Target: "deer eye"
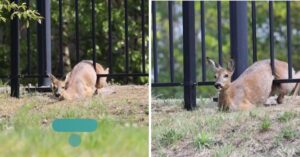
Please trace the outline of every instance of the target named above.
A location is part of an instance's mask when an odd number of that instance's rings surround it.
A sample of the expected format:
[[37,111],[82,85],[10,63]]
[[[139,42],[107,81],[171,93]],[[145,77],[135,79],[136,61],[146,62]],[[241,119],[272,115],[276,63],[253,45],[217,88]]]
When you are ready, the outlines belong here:
[[215,78],[217,78],[216,74],[214,77]]
[[227,78],[230,76],[227,74],[225,74],[224,77]]

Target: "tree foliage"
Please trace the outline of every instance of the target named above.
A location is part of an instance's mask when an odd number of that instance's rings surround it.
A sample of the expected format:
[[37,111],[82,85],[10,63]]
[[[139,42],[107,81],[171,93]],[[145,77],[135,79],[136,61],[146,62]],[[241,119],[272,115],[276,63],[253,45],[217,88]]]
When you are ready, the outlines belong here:
[[41,23],[42,16],[35,10],[28,9],[26,3],[18,4],[14,3],[16,2],[11,2],[8,0],[3,0],[5,1],[0,1],[0,22],[7,22],[8,15],[11,20],[15,17],[16,17],[21,20],[23,20],[26,22],[26,26],[29,27],[29,21],[38,21],[38,23]]
[[[145,12],[144,10],[145,24],[143,27],[145,31],[145,43],[142,43],[141,6],[141,0],[128,0],[128,15],[129,59],[129,73],[138,73],[142,72],[142,44],[145,44],[146,50],[146,73],[148,70],[148,19],[148,4],[147,0],[144,0]],[[112,3],[112,67],[113,73],[125,73],[125,23],[124,0],[114,0]],[[108,37],[108,1],[95,0],[96,30],[95,34],[96,44],[96,60],[106,68],[108,65],[108,58],[107,58],[109,50]],[[79,1],[78,2],[79,26],[79,49],[80,59],[92,59],[92,20],[91,1]],[[75,31],[75,6],[74,1],[62,1],[63,33],[62,39],[63,46],[69,48],[71,62],[72,68],[76,63],[76,40]],[[59,39],[59,5],[57,0],[51,0],[51,35],[52,42],[51,46],[52,52],[52,73],[57,75],[59,67],[59,54],[60,50]],[[0,64],[8,68],[8,69],[0,68],[0,74],[9,74],[9,44],[9,35],[6,31],[10,29],[8,25],[0,26],[0,56],[4,56],[5,60],[0,58]],[[37,74],[37,42],[36,27],[30,26],[30,41],[32,60],[32,73]],[[20,39],[21,45],[21,61],[20,65],[23,74],[27,72],[26,66],[27,64],[27,45],[26,29],[21,27],[21,35]],[[147,77],[129,77],[129,82],[141,84],[149,82]],[[111,80],[120,83],[126,82],[126,77],[118,77]],[[31,8],[36,8],[36,2],[34,1],[30,3]]]

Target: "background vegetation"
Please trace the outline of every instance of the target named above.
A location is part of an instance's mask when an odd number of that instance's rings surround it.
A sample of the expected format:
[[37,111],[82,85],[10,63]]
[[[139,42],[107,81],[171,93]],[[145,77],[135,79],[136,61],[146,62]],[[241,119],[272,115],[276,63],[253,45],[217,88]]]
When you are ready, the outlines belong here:
[[[168,7],[167,2],[156,2],[157,6],[156,14],[157,30],[158,60],[159,78],[159,82],[170,82],[169,67],[169,59],[168,20]],[[286,12],[286,2],[274,2],[274,22],[275,54],[277,59],[287,61],[287,46]],[[269,58],[269,27],[268,6],[268,2],[256,2],[257,18],[257,46],[258,60],[266,59]],[[207,56],[211,57],[217,61],[218,57],[217,23],[217,2],[204,2],[205,6],[206,51]],[[173,23],[174,27],[174,36],[175,82],[183,82],[183,55],[182,30],[182,2],[175,2]],[[300,23],[298,13],[300,6],[300,2],[291,2],[291,16],[292,38],[292,58],[293,66],[297,72],[300,68],[300,56],[298,52],[300,49],[300,45],[298,41],[300,40]],[[222,38],[223,62],[226,64],[230,57],[230,31],[229,8],[229,2],[222,2]],[[201,43],[200,20],[200,2],[195,2],[195,9],[196,47],[197,81],[201,81]],[[182,87],[170,87],[166,88],[153,88],[153,97],[174,97],[178,98],[183,97],[183,91]],[[248,65],[252,64],[252,54],[253,50],[252,46],[251,11],[251,2],[248,2]],[[209,97],[216,93],[214,87],[201,86],[197,88],[197,93],[198,97],[202,96]],[[207,73],[207,81],[213,81],[212,69],[208,68]]]
[[[142,72],[142,46],[141,5],[141,1],[128,0],[128,16],[129,54],[129,62],[130,72],[135,73]],[[124,0],[116,0],[112,2],[112,37],[113,45],[112,49],[113,53],[112,56],[113,60],[112,67],[114,73],[125,73],[125,23]],[[76,64],[75,37],[75,10],[74,1],[62,1],[63,19],[63,49],[66,73]],[[108,1],[101,1],[97,0],[95,5],[96,19],[96,51],[97,61],[107,68],[108,40]],[[91,27],[92,13],[90,1],[78,1],[79,15],[79,47],[80,59],[92,59],[92,34]],[[57,74],[60,67],[58,66],[59,58],[59,9],[57,0],[51,0],[51,19],[52,59],[52,73]],[[10,22],[0,24],[0,62],[1,66],[0,71],[0,75],[10,75]],[[25,22],[21,22],[20,29],[20,39],[21,45],[20,49],[21,61],[20,60],[21,73],[24,74],[28,71],[27,66],[27,59],[26,35],[27,31]],[[29,28],[31,32],[30,39],[31,37],[32,70],[31,68],[32,74],[37,74],[37,44],[36,25],[33,21]],[[145,0],[145,26],[144,26],[146,41],[145,45],[146,47],[146,61],[148,61],[148,32],[148,1]],[[148,79],[145,77],[137,77],[135,78],[129,78],[129,82],[140,84],[147,83]],[[126,77],[113,79],[116,82],[123,83],[126,79]],[[36,9],[36,1],[31,1],[30,6],[31,9]],[[37,80],[30,80],[30,82],[34,82]],[[21,0],[20,4],[26,1]],[[146,68],[149,63],[146,62]]]

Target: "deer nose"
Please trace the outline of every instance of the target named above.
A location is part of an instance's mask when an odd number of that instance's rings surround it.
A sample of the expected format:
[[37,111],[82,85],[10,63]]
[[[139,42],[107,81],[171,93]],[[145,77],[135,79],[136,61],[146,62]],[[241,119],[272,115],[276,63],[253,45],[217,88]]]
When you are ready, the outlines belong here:
[[61,94],[59,93],[55,93],[56,98],[57,97],[60,97]]
[[223,87],[222,86],[220,83],[215,83],[214,87],[215,85],[215,88],[219,89]]

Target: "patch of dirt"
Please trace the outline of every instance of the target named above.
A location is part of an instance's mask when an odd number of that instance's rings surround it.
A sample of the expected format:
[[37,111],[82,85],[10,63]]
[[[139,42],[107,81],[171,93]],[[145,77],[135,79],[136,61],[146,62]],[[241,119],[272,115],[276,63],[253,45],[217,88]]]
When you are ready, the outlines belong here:
[[148,89],[148,85],[140,86],[132,85],[129,85],[125,86],[111,86],[107,88],[104,88],[100,93],[103,100],[104,104],[108,104],[108,108],[109,112],[115,115],[121,115],[134,114],[136,115],[135,120],[135,121],[148,123],[149,108],[148,103],[149,98]]

